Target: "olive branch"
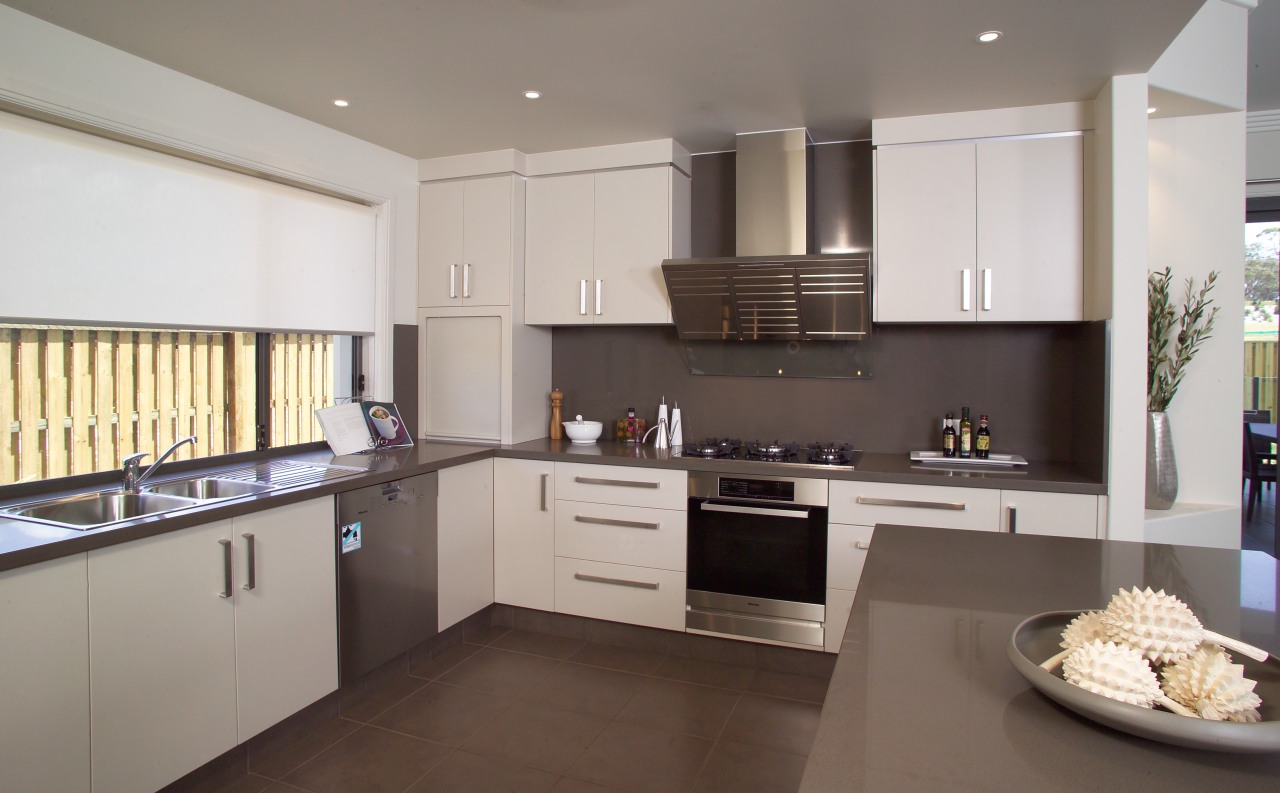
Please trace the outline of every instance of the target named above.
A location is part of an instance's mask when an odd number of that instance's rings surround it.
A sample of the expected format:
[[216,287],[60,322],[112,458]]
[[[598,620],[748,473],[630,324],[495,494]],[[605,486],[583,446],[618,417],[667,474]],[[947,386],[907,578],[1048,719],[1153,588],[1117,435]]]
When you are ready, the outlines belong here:
[[[1170,301],[1171,272],[1167,266],[1164,271],[1150,273],[1148,279],[1148,365],[1147,410],[1152,411],[1166,411],[1185,375],[1186,369],[1204,340],[1209,339],[1219,307],[1208,310],[1213,301],[1207,297],[1218,277],[1218,271],[1210,272],[1200,290],[1195,293],[1193,279],[1188,278],[1180,315]],[[1178,331],[1173,335],[1175,324]],[[1174,346],[1169,350],[1171,340]]]

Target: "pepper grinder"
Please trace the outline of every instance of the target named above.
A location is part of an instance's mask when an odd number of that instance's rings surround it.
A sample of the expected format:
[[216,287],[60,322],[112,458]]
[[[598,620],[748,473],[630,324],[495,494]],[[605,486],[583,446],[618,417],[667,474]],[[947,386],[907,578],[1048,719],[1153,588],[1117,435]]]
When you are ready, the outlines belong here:
[[564,394],[560,389],[554,389],[551,393],[551,415],[549,433],[550,440],[559,440],[563,438],[563,429],[561,411],[562,402]]

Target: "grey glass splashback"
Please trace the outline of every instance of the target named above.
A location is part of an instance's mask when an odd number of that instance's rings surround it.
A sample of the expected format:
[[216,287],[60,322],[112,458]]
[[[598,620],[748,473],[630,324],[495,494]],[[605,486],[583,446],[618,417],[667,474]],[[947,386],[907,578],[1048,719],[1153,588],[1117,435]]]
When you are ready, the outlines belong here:
[[690,373],[694,375],[850,379],[868,379],[872,377],[872,355],[870,346],[857,342],[763,341],[751,342],[693,340],[681,340]]

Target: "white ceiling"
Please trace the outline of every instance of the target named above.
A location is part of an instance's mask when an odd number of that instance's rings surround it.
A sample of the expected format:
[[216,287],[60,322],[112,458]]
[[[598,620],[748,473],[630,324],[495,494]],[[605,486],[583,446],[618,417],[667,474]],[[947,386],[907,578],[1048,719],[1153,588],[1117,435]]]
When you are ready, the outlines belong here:
[[[108,0],[3,0],[4,4],[125,51],[415,158],[512,148],[528,153],[672,137],[695,153],[731,149],[734,133],[806,126],[818,141],[867,137],[871,118],[1088,99],[1114,74],[1145,73],[1204,0]],[[1280,78],[1277,56],[1279,0],[1263,0],[1254,17],[1271,21],[1271,37],[1251,55],[1250,107],[1280,108]],[[994,27],[1007,35],[993,46],[974,43],[975,34]],[[536,102],[520,96],[532,87],[545,92]],[[330,104],[338,96],[352,102],[345,110]]]

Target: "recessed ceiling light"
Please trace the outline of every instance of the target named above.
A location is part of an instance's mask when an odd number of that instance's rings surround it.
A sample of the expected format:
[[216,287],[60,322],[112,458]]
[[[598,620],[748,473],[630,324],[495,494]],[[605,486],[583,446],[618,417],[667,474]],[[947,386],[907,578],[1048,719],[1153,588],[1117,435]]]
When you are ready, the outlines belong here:
[[1154,114],[1158,111],[1157,107],[1152,106],[1147,108],[1147,114],[1150,115]]
[[344,108],[349,106],[349,101],[344,99],[334,99],[333,104],[337,107]]
[[995,41],[1002,37],[1003,33],[1001,31],[991,30],[979,34],[975,39],[980,43],[990,43]]
[[529,90],[523,92],[523,96],[528,99],[537,99],[541,97],[541,92],[536,90]]

